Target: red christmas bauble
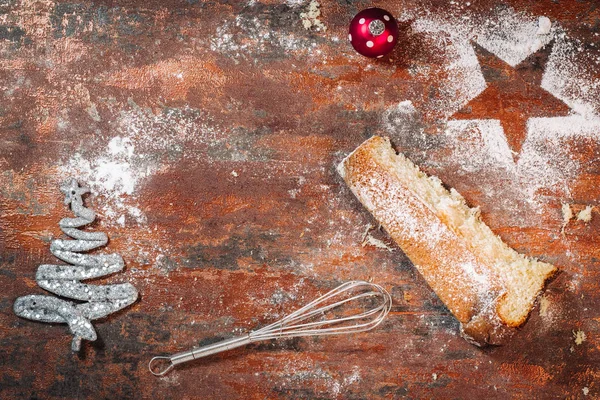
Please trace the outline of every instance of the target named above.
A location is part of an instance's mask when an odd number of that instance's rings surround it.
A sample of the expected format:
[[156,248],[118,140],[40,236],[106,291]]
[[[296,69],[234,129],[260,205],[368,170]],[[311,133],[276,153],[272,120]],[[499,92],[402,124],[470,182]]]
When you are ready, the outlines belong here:
[[394,47],[398,40],[399,31],[397,23],[393,16],[388,11],[378,8],[368,8],[358,13],[353,19],[350,24],[349,33],[349,40],[356,51],[362,55],[373,58],[380,58],[391,51]]

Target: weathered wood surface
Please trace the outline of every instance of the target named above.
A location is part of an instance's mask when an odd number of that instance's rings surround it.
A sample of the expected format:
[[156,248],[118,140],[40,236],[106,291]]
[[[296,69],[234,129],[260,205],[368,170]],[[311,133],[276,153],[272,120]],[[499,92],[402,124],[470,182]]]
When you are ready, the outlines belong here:
[[[582,136],[572,135],[560,144],[577,167],[572,176],[529,190],[527,171],[486,165],[468,169],[444,134],[447,119],[436,106],[447,97],[447,55],[439,35],[420,34],[412,25],[417,18],[401,18],[401,43],[391,56],[376,62],[357,55],[346,41],[348,21],[361,9],[376,4],[398,15],[432,15],[453,23],[464,17],[485,21],[503,11],[534,17],[545,14],[579,45],[577,77],[596,84],[586,88],[591,115],[600,111],[598,98],[600,10],[595,0],[513,1],[471,1],[468,6],[435,0],[359,2],[321,1],[322,20],[328,31],[305,30],[300,15],[308,5],[299,1],[102,1],[73,3],[51,1],[6,1],[0,4],[0,290],[0,398],[227,398],[231,399],[298,398],[600,398],[600,249],[600,213],[594,208],[590,222],[571,221],[562,232],[561,203],[569,203],[575,211],[598,204],[600,182],[598,130]],[[371,230],[370,235],[390,245],[392,251],[363,244],[364,233],[373,220],[344,185],[333,167],[371,134],[389,134],[402,152],[463,194],[471,205],[480,206],[484,221],[516,250],[555,263],[563,271],[550,285],[522,331],[507,346],[484,349],[475,348],[460,337],[456,321],[383,231]],[[85,344],[81,355],[71,354],[68,327],[21,320],[12,313],[12,302],[20,295],[43,292],[34,281],[38,264],[53,262],[48,242],[59,235],[58,220],[67,215],[58,184],[72,174],[97,190],[86,202],[100,214],[92,229],[107,232],[112,240],[104,251],[120,253],[128,268],[103,282],[131,281],[141,292],[136,305],[95,324],[100,340]],[[146,364],[153,355],[185,350],[207,339],[239,333],[276,319],[343,281],[370,278],[390,289],[395,303],[388,319],[376,331],[344,337],[300,339],[251,346],[181,367],[162,379],[149,374]],[[409,99],[421,116],[402,119],[392,114],[396,104]],[[518,127],[523,125],[521,111],[512,112],[504,122]],[[553,116],[543,97],[529,99]],[[577,345],[573,332],[585,332],[585,340]],[[496,75],[496,88],[509,87]],[[111,191],[110,178],[123,178]],[[535,196],[535,207],[522,194]]]

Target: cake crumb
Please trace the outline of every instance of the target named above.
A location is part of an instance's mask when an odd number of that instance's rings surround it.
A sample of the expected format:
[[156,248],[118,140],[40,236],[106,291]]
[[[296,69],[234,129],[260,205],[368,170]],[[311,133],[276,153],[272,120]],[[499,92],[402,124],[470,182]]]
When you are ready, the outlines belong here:
[[372,224],[368,224],[366,227],[361,239],[361,241],[363,241],[364,242],[369,232],[373,227],[373,225]]
[[306,30],[313,28],[318,31],[326,31],[327,29],[326,27],[319,18],[321,15],[320,7],[320,3],[315,0],[311,0],[311,2],[309,3],[307,11],[300,14],[303,26]]
[[369,233],[368,232],[362,243],[363,248],[364,247],[368,245],[373,246],[380,249],[385,249],[391,252],[393,252],[394,249],[390,247],[384,242],[381,240],[374,237]]
[[551,22],[549,18],[544,16],[540,16],[538,22],[538,29],[536,33],[538,35],[546,35],[550,33],[551,27]]
[[539,304],[539,315],[543,317],[548,317],[549,315],[548,309],[549,311],[550,301],[544,296],[543,295],[540,299]]
[[579,330],[575,331],[573,331],[573,335],[574,341],[576,345],[580,345],[586,340],[586,336],[584,332],[585,331]]
[[562,204],[562,209],[563,223],[561,229],[562,234],[564,234],[564,231],[566,226],[573,217],[573,214],[569,204],[565,203]]
[[578,220],[585,222],[590,222],[592,217],[592,212],[593,206],[586,206],[586,208],[580,211],[577,215],[577,220]]

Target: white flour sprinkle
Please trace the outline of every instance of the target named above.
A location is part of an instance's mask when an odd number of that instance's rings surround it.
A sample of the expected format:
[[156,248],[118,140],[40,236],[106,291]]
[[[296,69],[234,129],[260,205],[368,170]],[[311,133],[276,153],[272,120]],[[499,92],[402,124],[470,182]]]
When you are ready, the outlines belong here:
[[475,97],[485,89],[486,85],[485,80],[481,74],[477,58],[469,42],[470,30],[467,26],[455,23],[449,23],[438,18],[426,17],[416,19],[413,23],[412,28],[415,33],[424,33],[429,35],[439,49],[445,53],[446,63],[439,67],[443,71],[438,71],[447,77],[442,88],[443,95],[432,99],[429,103],[423,105],[422,113],[427,114],[439,115],[446,118],[453,114],[471,99]]
[[122,142],[124,138],[116,137],[109,143],[107,151],[100,155],[91,159],[87,159],[80,154],[76,154],[64,165],[60,169],[63,176],[76,177],[81,184],[90,187],[94,194],[105,196],[106,200],[98,211],[104,217],[112,221],[116,220],[120,224],[124,223],[126,214],[134,219],[139,223],[143,223],[146,219],[140,210],[126,201],[126,196],[131,196],[145,174],[133,167],[131,153],[133,146],[120,147],[116,142]]
[[476,36],[476,42],[512,66],[516,66],[531,54],[538,50],[544,45],[550,41],[552,37],[539,35],[539,24],[538,19],[514,12],[512,9],[504,9],[489,18],[480,26],[475,27],[474,32]]
[[251,17],[239,14],[233,21],[226,21],[218,27],[210,42],[211,51],[227,55],[235,60],[256,59],[257,54],[270,55],[277,57],[284,57],[289,52],[311,55],[314,53],[314,41],[306,35],[302,36],[273,27],[271,20],[262,20],[257,17]]
[[[508,177],[512,185],[519,188],[521,201],[529,200],[529,205],[533,206],[530,211],[542,212],[541,201],[535,194],[542,188],[556,187],[568,194],[567,182],[580,174],[580,165],[571,155],[569,140],[578,136],[586,136],[591,137],[600,131],[600,120],[587,120],[579,115],[564,117],[540,118],[531,118],[528,127],[528,134],[517,163],[513,161],[512,154],[504,137],[504,132],[498,120],[465,120],[449,121],[445,133],[455,163],[459,165],[461,170],[470,173],[497,171],[502,171],[502,175]],[[491,190],[495,182],[482,182],[482,186]]]
[[[199,113],[192,109],[171,110],[155,115],[151,111],[141,109],[130,100],[133,110],[123,111],[115,123],[113,129],[119,135],[112,138],[104,148],[94,148],[86,152],[76,153],[63,165],[59,167],[61,175],[68,177],[76,177],[82,185],[90,187],[93,193],[102,198],[98,211],[106,222],[124,225],[132,221],[143,224],[147,221],[143,211],[138,207],[140,191],[147,179],[159,171],[168,168],[170,160],[182,157],[186,142],[210,135],[204,124],[198,123]],[[198,133],[203,128],[204,134]]]
[[[573,108],[573,115],[564,117],[531,118],[528,122],[526,140],[516,163],[506,140],[502,126],[498,120],[448,120],[443,133],[443,143],[439,146],[450,151],[444,165],[449,168],[457,167],[463,173],[484,173],[509,182],[511,187],[504,189],[503,202],[530,206],[528,211],[541,213],[545,207],[546,197],[539,195],[540,189],[552,188],[565,197],[569,197],[569,182],[578,176],[581,167],[572,154],[570,143],[577,137],[597,138],[600,131],[600,115],[597,102],[600,97],[600,82],[596,81],[582,62],[583,57],[579,45],[569,38],[558,24],[554,24],[546,17],[537,18],[516,12],[509,8],[500,8],[482,22],[472,18],[457,17],[435,16],[428,13],[403,14],[401,19],[414,19],[412,26],[413,32],[427,35],[444,56],[445,60],[437,69],[446,78],[441,86],[441,95],[428,99],[415,110],[411,102],[405,101],[388,109],[382,122],[392,137],[412,138],[412,143],[422,143],[423,149],[427,148],[427,135],[415,129],[412,121],[418,113],[449,118],[469,101],[481,93],[487,86],[471,43],[474,41],[510,65],[515,66],[554,39],[554,45],[544,73],[541,87]],[[494,184],[482,179],[482,190],[490,197],[502,195]]]
[[590,69],[585,68],[581,61],[581,54],[578,50],[578,45],[561,32],[556,41],[546,67],[541,86],[571,107],[574,111],[589,120],[600,119],[600,81],[594,79],[592,73],[595,67]]
[[539,34],[547,31],[550,20],[546,17],[536,18],[520,13],[508,8],[503,8],[481,23],[472,18],[464,19],[453,17],[446,18],[425,13],[425,15],[405,12],[400,18],[404,20],[414,19],[412,30],[416,33],[426,33],[444,55],[447,61],[443,67],[448,76],[443,86],[446,96],[436,104],[446,116],[450,116],[469,100],[485,89],[486,85],[471,43],[474,41],[513,67],[554,39],[555,43],[543,77],[542,87],[569,105],[577,112],[589,118],[600,115],[597,100],[600,96],[600,82],[594,80],[592,73],[581,64],[582,54],[579,50],[580,45],[569,38],[558,24],[551,28],[547,34]]

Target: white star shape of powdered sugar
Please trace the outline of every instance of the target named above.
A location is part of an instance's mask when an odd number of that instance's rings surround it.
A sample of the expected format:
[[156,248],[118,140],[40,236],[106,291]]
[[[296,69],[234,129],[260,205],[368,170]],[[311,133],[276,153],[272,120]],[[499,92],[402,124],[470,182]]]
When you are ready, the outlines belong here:
[[[571,180],[577,178],[584,168],[572,152],[571,142],[582,138],[597,142],[600,135],[600,119],[594,108],[594,98],[600,91],[600,87],[578,58],[574,43],[556,23],[549,29],[545,18],[533,18],[505,8],[489,17],[487,23],[481,25],[448,21],[429,16],[415,19],[412,26],[415,33],[426,33],[437,39],[448,55],[448,62],[445,68],[448,78],[443,89],[447,95],[446,99],[438,99],[424,106],[423,113],[442,110],[447,119],[486,89],[487,85],[471,43],[473,41],[511,66],[516,66],[554,39],[554,43],[541,82],[542,88],[569,106],[573,111],[572,115],[557,117],[533,117],[528,120],[526,136],[518,160],[514,158],[499,120],[488,119],[468,120],[448,120],[443,135],[443,147],[449,151],[444,167],[456,168],[464,173],[500,176],[515,188],[507,189],[516,192],[503,198],[528,202],[533,210],[541,213],[540,203],[546,201],[537,196],[540,189],[553,187],[567,197],[570,193],[569,184]],[[427,163],[427,134],[421,130],[415,133],[414,126],[419,114],[409,100],[388,109],[382,120],[391,136],[401,142],[422,143],[421,159]],[[491,198],[499,188],[482,178],[482,188]]]

